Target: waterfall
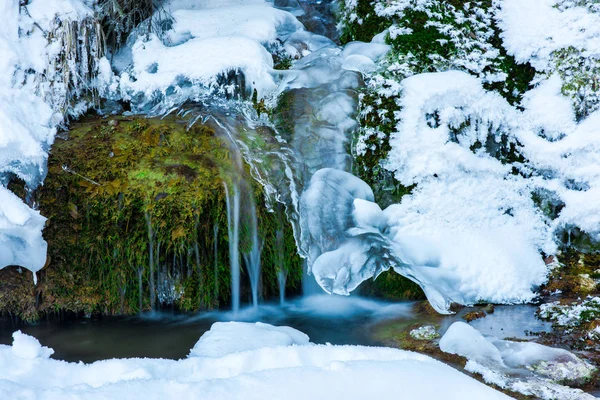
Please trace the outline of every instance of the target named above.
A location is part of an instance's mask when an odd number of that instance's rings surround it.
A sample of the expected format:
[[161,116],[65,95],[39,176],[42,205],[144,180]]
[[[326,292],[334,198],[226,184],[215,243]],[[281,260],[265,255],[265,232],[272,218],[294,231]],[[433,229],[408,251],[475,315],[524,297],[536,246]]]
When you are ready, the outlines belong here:
[[154,241],[155,235],[152,227],[150,215],[146,211],[145,216],[148,231],[149,247],[149,258],[150,280],[150,304],[151,310],[154,310],[156,299],[156,294],[154,276]]
[[250,208],[250,222],[252,246],[250,252],[243,255],[248,272],[251,286],[252,302],[254,307],[258,307],[258,288],[260,279],[261,259],[261,254],[262,246],[258,237],[258,227],[256,211],[256,206],[251,192],[249,189],[248,193]]
[[277,207],[278,225],[276,232],[276,247],[277,255],[276,259],[277,265],[277,277],[279,289],[280,305],[283,306],[285,302],[285,292],[288,270],[285,265],[285,256],[284,251],[285,247],[283,218],[284,218],[281,205]]
[[240,209],[240,194],[237,182],[233,182],[233,198],[232,200],[227,186],[224,182],[225,194],[226,192],[227,216],[228,224],[229,246],[231,281],[232,311],[236,314],[239,310],[240,298],[240,276],[239,253],[239,231]]
[[213,228],[214,244],[214,298],[216,301],[219,297],[219,293],[218,270],[218,235],[219,227],[216,221]]

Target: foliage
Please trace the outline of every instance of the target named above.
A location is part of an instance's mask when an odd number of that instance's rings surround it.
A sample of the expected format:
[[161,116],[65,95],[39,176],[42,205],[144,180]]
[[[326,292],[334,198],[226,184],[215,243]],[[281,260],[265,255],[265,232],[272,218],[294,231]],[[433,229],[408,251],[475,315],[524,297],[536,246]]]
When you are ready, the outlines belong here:
[[341,14],[341,35],[340,40],[342,44],[355,40],[369,42],[376,35],[383,31],[387,28],[387,21],[376,14],[372,4],[372,0],[347,0],[340,2]]
[[553,61],[562,80],[562,94],[572,99],[573,107],[578,118],[582,119],[600,108],[600,55],[587,53],[583,50],[571,46],[553,52]]
[[[493,18],[495,4],[488,0],[470,2],[457,0],[448,2],[434,0],[420,1],[407,0],[392,2],[375,1],[369,2],[345,3],[345,33],[352,35],[351,27],[359,25],[359,20],[375,15],[382,20],[381,25],[389,29],[386,40],[392,49],[380,64],[382,69],[377,73],[367,78],[366,87],[360,97],[359,130],[354,139],[355,173],[373,187],[378,201],[385,205],[400,201],[401,197],[412,192],[412,187],[405,187],[399,184],[383,165],[390,151],[389,140],[396,128],[402,79],[415,74],[453,69],[463,70],[481,78],[486,89],[497,91],[513,104],[518,104],[522,95],[529,88],[535,72],[529,64],[519,65],[502,47],[498,29]],[[502,161],[522,159],[514,143],[505,142],[499,150]],[[349,39],[360,39],[355,35]]]

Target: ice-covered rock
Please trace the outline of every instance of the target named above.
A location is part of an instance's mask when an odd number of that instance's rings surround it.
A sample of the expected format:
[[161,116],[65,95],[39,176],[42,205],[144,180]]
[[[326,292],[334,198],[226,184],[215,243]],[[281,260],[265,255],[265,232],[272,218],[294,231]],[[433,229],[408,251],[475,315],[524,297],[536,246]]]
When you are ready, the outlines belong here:
[[439,336],[434,326],[430,325],[425,325],[418,328],[411,330],[409,333],[412,338],[418,340],[432,340],[438,338]]
[[465,368],[469,371],[481,374],[486,382],[495,384],[513,391],[546,399],[562,398],[567,399],[583,399],[594,398],[577,389],[571,389],[560,384],[574,382],[583,382],[590,378],[596,368],[568,351],[528,342],[517,342],[509,340],[503,340],[492,337],[484,337],[478,330],[463,322],[455,322],[446,332],[440,341],[440,349],[445,352],[462,356],[469,360]]
[[284,41],[293,33],[305,29],[290,12],[277,9],[266,1],[207,3],[173,1],[166,6],[173,11],[171,28],[160,35],[139,35],[131,48],[131,60],[127,60],[129,49],[125,49],[119,54],[121,74],[120,93],[123,99],[132,101],[134,109],[139,112],[164,112],[189,100],[200,100],[212,94],[232,97],[236,96],[249,97],[254,89],[259,97],[264,97],[276,89],[276,73],[273,69],[273,57],[267,49]]

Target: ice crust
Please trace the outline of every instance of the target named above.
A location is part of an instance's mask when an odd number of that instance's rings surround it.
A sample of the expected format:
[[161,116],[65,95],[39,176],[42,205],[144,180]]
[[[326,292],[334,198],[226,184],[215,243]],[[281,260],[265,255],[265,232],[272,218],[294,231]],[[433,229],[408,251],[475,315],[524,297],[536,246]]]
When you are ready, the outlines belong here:
[[[96,399],[119,398],[152,400],[169,398],[196,399],[254,399],[277,398],[295,399],[342,398],[362,398],[395,399],[399,398],[440,399],[440,393],[444,393],[444,399],[508,399],[509,397],[427,356],[390,348],[351,346],[312,345],[304,334],[291,328],[259,324],[230,323],[216,325],[201,338],[195,349],[201,348],[210,341],[219,344],[219,354],[193,355],[183,360],[148,359],[115,359],[100,361],[91,364],[71,363],[48,358],[53,350],[41,346],[35,338],[15,332],[13,346],[0,345],[0,398],[22,400],[34,398],[47,400],[62,399]],[[260,343],[260,347],[239,345]],[[394,382],[394,385],[382,385],[381,382]]]

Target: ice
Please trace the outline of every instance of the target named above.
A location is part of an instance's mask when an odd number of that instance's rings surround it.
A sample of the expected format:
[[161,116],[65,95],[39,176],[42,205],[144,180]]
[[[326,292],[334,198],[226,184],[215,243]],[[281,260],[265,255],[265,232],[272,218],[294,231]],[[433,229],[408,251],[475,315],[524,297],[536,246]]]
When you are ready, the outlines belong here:
[[486,381],[514,391],[544,399],[562,398],[567,399],[590,399],[594,398],[577,389],[571,389],[560,384],[572,382],[583,382],[590,378],[596,368],[566,350],[549,347],[535,343],[503,340],[492,337],[484,337],[478,330],[463,322],[454,322],[439,341],[440,349],[445,352],[462,356],[468,359],[466,370],[481,374]]
[[[201,338],[196,348],[207,342],[207,334],[213,343],[229,343],[265,340],[260,347],[240,351],[238,346],[220,348],[223,352],[209,356],[196,355],[180,360],[150,359],[116,359],[100,361],[91,364],[71,363],[47,358],[51,349],[44,348],[32,337],[16,333],[13,346],[0,345],[0,398],[13,399],[96,399],[119,398],[152,400],[177,397],[188,399],[254,399],[277,398],[295,399],[320,398],[362,398],[395,399],[404,397],[435,400],[444,392],[443,399],[508,399],[509,397],[427,356],[391,348],[319,345],[308,344],[306,336],[292,328],[232,323],[228,325],[218,324]],[[27,355],[36,358],[22,358],[24,348],[28,348]],[[381,384],[394,381],[393,385]],[[300,345],[290,342],[301,341]]]
[[[311,178],[310,182],[301,199],[302,231],[303,235],[302,244],[308,246],[305,250],[312,262],[323,253],[334,249],[344,242],[345,232],[354,225],[352,218],[355,198],[374,201],[373,193],[370,187],[360,179],[347,172],[331,168],[324,168],[317,171]],[[336,263],[330,266],[335,267]]]
[[[402,81],[403,93],[399,125],[389,141],[392,148],[386,166],[404,186],[417,185],[411,195],[405,196],[400,204],[394,204],[382,212],[370,197],[361,197],[350,206],[350,193],[344,192],[345,181],[333,192],[346,194],[329,195],[316,178],[312,180],[303,202],[312,205],[311,210],[328,210],[345,224],[333,224],[331,215],[327,216],[311,211],[315,216],[311,231],[313,243],[328,236],[330,245],[322,247],[311,256],[323,254],[312,266],[318,282],[330,292],[347,294],[363,280],[374,277],[383,270],[391,268],[420,284],[437,311],[448,313],[451,303],[472,304],[483,299],[500,303],[517,303],[532,300],[536,287],[545,281],[547,270],[539,254],[540,248],[551,254],[555,249],[551,227],[535,208],[530,194],[538,185],[512,173],[510,168],[483,150],[474,152],[470,148],[475,144],[513,140],[518,131],[515,120],[521,116],[498,95],[484,90],[479,79],[458,71],[416,75]],[[327,206],[328,197],[338,198],[336,207]],[[453,130],[469,121],[466,128],[455,134]],[[325,226],[319,232],[318,223]]]
[[24,266],[33,272],[40,270],[46,264],[46,257],[47,243],[43,240],[41,232],[47,219],[42,217],[39,212],[33,210],[27,206],[16,196],[4,187],[0,186],[0,268],[12,265]]
[[210,330],[203,335],[190,352],[190,357],[221,357],[227,354],[255,350],[262,348],[269,347],[300,345],[305,345],[309,344],[309,337],[303,333],[295,329],[288,327],[277,327],[267,324],[259,322],[254,323],[232,322],[218,322],[212,325]]

